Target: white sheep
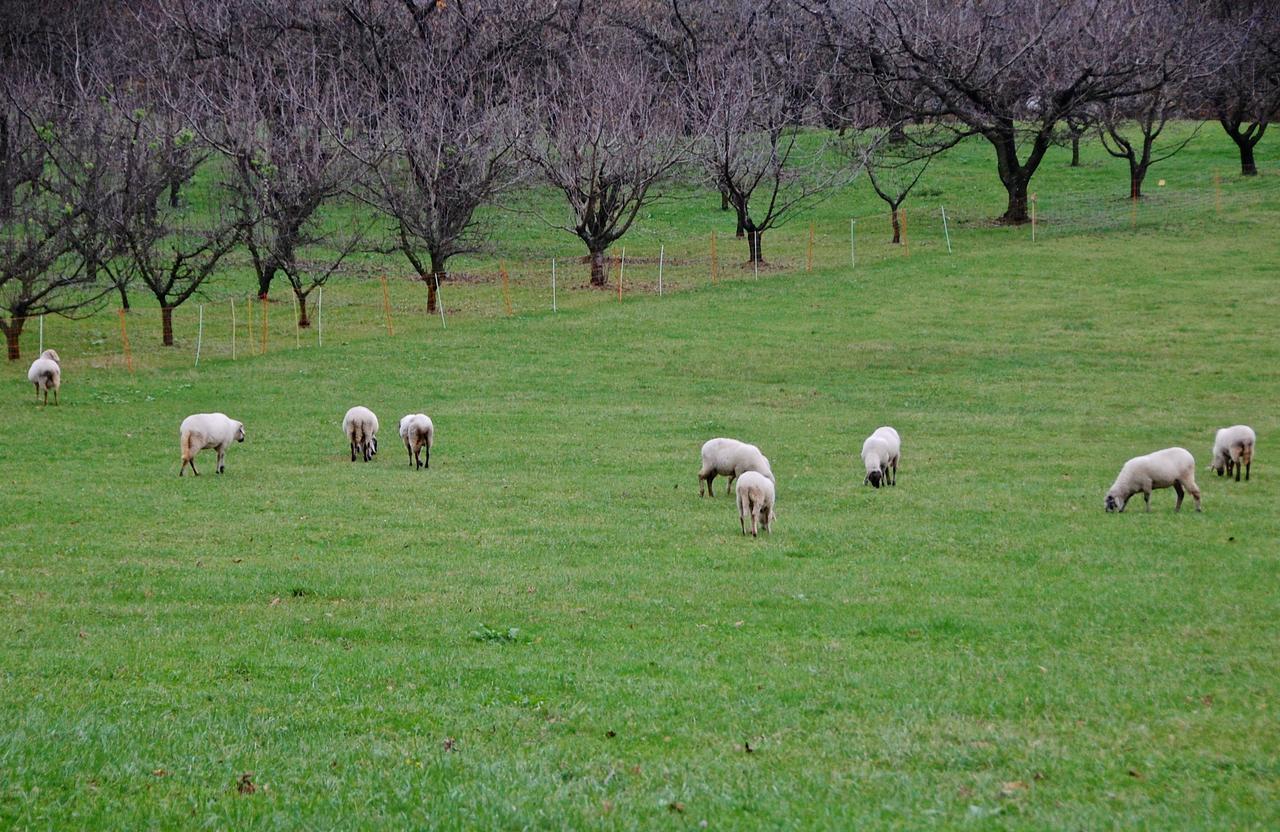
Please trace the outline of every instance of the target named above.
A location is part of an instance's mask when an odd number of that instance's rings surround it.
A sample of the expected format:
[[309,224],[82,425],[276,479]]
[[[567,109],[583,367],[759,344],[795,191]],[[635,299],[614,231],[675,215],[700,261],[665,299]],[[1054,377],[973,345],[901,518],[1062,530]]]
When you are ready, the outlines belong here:
[[[408,452],[410,465],[416,469],[423,468],[429,468],[430,454],[434,441],[434,426],[432,420],[424,413],[404,415],[399,424],[399,433]],[[421,456],[421,451],[425,448],[425,463]]]
[[1201,511],[1201,493],[1194,479],[1195,462],[1191,453],[1181,447],[1173,447],[1130,459],[1126,462],[1104,499],[1106,512],[1123,512],[1129,499],[1141,491],[1146,505],[1146,511],[1150,512],[1150,498],[1152,490],[1173,487],[1177,496],[1175,511],[1179,511],[1184,497],[1184,490],[1191,493],[1194,499],[1197,512]]
[[184,474],[186,466],[190,465],[194,475],[199,475],[194,462],[197,452],[211,447],[217,451],[217,462],[216,473],[221,474],[225,468],[225,452],[232,442],[242,442],[246,439],[243,423],[229,418],[222,412],[193,414],[182,421],[180,428],[180,441],[182,461],[180,476]]
[[746,471],[737,479],[736,494],[740,518],[740,524],[743,535],[747,533],[747,516],[751,518],[751,534],[756,537],[761,523],[767,532],[771,532],[771,524],[776,520],[775,505],[775,485],[771,479],[756,471]]
[[771,480],[775,480],[769,461],[756,446],[728,438],[715,438],[704,443],[701,449],[701,468],[698,475],[700,482],[700,496],[705,493],[715,496],[712,487],[714,478],[718,475],[728,477],[730,489],[736,478],[749,471],[756,471]]
[[1244,468],[1244,480],[1248,480],[1256,437],[1254,430],[1245,424],[1217,430],[1213,447],[1211,468],[1221,477],[1225,473],[1229,478],[1234,471],[1235,480],[1239,483],[1241,468]]
[[376,416],[371,410],[362,406],[355,406],[348,410],[344,417],[343,424],[344,434],[349,438],[351,453],[351,462],[356,461],[357,450],[361,453],[366,463],[377,453],[377,440],[376,435],[379,428],[379,424]]
[[55,350],[50,349],[44,351],[31,365],[28,372],[28,379],[35,387],[37,401],[43,396],[44,405],[48,406],[48,394],[50,389],[54,391],[55,405],[59,403],[59,392],[61,376],[60,367],[60,358]]
[[883,426],[875,430],[863,443],[861,457],[865,467],[866,475],[864,482],[869,484],[878,489],[883,481],[887,485],[896,485],[896,476],[900,457],[901,443],[899,435],[893,427]]

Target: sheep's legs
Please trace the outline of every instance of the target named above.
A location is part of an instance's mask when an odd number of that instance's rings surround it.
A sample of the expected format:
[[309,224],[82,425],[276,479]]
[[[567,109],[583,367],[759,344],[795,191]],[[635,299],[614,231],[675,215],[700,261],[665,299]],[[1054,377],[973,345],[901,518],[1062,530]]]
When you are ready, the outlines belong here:
[[220,447],[217,451],[217,461],[216,474],[223,474],[225,467],[225,450]]
[[350,454],[351,462],[356,462],[356,444],[353,439],[350,444]]
[[726,494],[732,494],[734,489],[734,483],[737,478],[736,472],[735,474],[730,475],[726,489]]
[[412,446],[406,442],[406,448],[409,458],[409,463],[411,467],[416,469],[416,464],[415,455]]
[[189,465],[195,476],[200,476],[195,464],[193,456],[191,459],[184,459],[183,464],[183,468],[180,468],[180,476],[182,476],[186,466]]
[[1202,512],[1201,501],[1201,492],[1193,481],[1187,483],[1186,488],[1191,494],[1194,500],[1197,512]]
[[1148,490],[1143,492],[1144,495],[1145,511],[1149,513],[1150,511],[1150,502],[1151,492]]
[[707,476],[699,473],[700,496],[706,496],[709,494],[714,497],[712,482],[714,479],[714,474]]
[[1184,489],[1180,481],[1175,481],[1173,487],[1177,496],[1175,507],[1175,512],[1179,511],[1184,498]]
[[425,458],[424,463],[424,468],[429,469],[430,453],[430,445],[426,444],[423,449]]

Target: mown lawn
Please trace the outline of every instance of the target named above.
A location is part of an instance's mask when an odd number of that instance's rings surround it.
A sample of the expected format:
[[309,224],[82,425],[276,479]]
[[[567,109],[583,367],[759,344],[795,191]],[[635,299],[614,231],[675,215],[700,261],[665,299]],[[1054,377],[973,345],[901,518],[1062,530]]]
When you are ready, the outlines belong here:
[[[68,369],[60,408],[34,406],[23,366],[6,368],[0,388],[0,824],[7,828],[748,828],[1271,829],[1280,826],[1280,485],[1273,451],[1280,397],[1280,188],[1273,163],[1255,183],[1235,180],[1228,143],[1208,133],[1155,177],[1196,182],[1200,196],[1179,202],[1155,192],[1135,233],[1128,228],[1122,173],[1091,146],[1082,172],[1051,158],[1039,193],[1075,207],[1031,245],[1028,231],[988,225],[1001,208],[987,152],[967,146],[940,164],[922,213],[945,200],[959,230],[950,256],[938,228],[914,240],[910,257],[868,234],[849,270],[847,218],[872,210],[862,182],[779,231],[766,272],[727,271],[716,286],[693,264],[686,284],[665,297],[568,289],[555,315],[541,274],[520,276],[508,319],[494,282],[446,287],[460,307],[446,329],[420,312],[420,287],[396,282],[396,336],[381,333],[375,283],[334,283],[334,328],[321,349],[281,329],[264,355],[210,351],[192,368],[188,340],[170,357],[135,337],[139,369],[132,375],[110,360],[115,315],[76,325],[47,321],[46,345],[61,349]],[[778,520],[772,536],[743,540],[731,499],[697,497],[698,446],[718,434],[759,443],[778,474]],[[1102,497],[1125,458],[1173,444],[1195,453],[1206,511],[1174,514],[1172,491],[1156,492],[1151,513],[1103,514]],[[627,245],[697,256],[712,227],[733,252],[732,227],[705,193],[659,205]],[[178,478],[177,425],[187,413],[219,409],[245,422],[249,440],[229,452],[226,475]],[[494,249],[470,261],[477,272],[567,244],[521,214],[498,214]],[[1206,470],[1214,428],[1240,421],[1260,434],[1251,483],[1226,482]],[[867,489],[856,453],[864,436],[881,423],[897,426],[905,444],[898,488]],[[350,464],[339,421],[350,405],[368,404],[382,419],[382,451],[372,464]],[[412,471],[394,433],[399,416],[424,409],[439,434],[430,471]],[[803,271],[808,219],[823,229],[812,273]],[[1215,167],[1223,172],[1222,214],[1205,185]]]

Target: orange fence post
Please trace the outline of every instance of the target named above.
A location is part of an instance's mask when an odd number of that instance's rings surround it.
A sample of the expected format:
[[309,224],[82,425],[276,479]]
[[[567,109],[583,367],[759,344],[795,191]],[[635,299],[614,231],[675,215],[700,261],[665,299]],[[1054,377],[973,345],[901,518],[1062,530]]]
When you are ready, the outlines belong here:
[[905,256],[909,257],[908,227],[907,218],[907,211],[904,207],[901,212],[902,226],[902,238],[903,248]]
[[232,359],[236,360],[236,328],[235,305],[234,297],[230,300],[231,314],[231,345]]
[[1031,235],[1033,244],[1036,240],[1037,220],[1037,195],[1034,193],[1030,195],[1031,221]]
[[120,324],[122,343],[126,364],[130,373],[134,373],[134,368],[131,355],[131,350],[126,327],[126,312],[122,307],[118,312]]
[[509,276],[504,262],[500,261],[500,272],[502,283],[502,290],[505,312],[508,317],[512,316],[513,312],[509,286]]
[[809,231],[806,256],[806,272],[811,271],[813,264],[813,253],[815,230],[814,222],[811,220]]
[[1131,196],[1131,230],[1136,232],[1137,218],[1137,214],[1138,200],[1136,196]]
[[252,297],[246,298],[247,316],[247,352],[251,355],[255,343],[255,339],[253,330],[254,320],[254,309],[252,303]]
[[394,336],[394,330],[392,320],[390,303],[389,298],[389,289],[387,277],[384,274],[381,278],[382,291],[384,304],[384,311],[386,328],[389,336]]
[[261,297],[262,305],[261,336],[261,354],[266,354],[268,346],[268,339],[269,331],[268,324],[269,320],[268,313],[268,300],[266,296]]
[[625,272],[625,248],[623,246],[619,263],[619,268],[617,286],[618,301],[622,302],[624,276]]
[[716,246],[716,233],[714,230],[711,234],[710,245],[711,267],[711,280],[713,285],[718,283],[718,266]]

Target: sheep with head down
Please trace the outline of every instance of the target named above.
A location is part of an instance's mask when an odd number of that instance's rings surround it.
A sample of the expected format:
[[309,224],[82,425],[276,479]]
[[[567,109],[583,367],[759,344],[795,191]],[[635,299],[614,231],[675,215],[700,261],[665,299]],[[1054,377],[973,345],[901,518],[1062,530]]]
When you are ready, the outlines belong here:
[[233,442],[245,442],[244,423],[229,418],[221,412],[193,414],[182,421],[180,428],[180,441],[182,461],[180,476],[184,475],[185,469],[189,464],[194,475],[200,476],[195,464],[195,458],[198,452],[205,449],[215,449],[217,453],[216,474],[222,474],[225,469],[225,452]]
[[751,525],[750,532],[753,537],[758,536],[759,528],[763,525],[764,530],[771,533],[771,525],[776,519],[775,507],[776,497],[775,484],[771,479],[756,471],[746,471],[738,478],[736,486],[736,495],[740,518],[740,526],[743,534],[747,534],[747,518],[750,518]]
[[[409,464],[416,469],[429,468],[430,456],[434,441],[434,426],[432,421],[426,414],[418,413],[404,416],[399,422],[399,434],[404,442],[409,455]],[[422,453],[425,449],[425,462]]]
[[861,454],[866,473],[863,484],[869,484],[878,489],[882,483],[896,486],[896,475],[900,459],[901,443],[899,435],[895,429],[889,426],[882,426],[872,433],[863,443]]
[[701,466],[698,476],[700,483],[700,495],[709,494],[714,497],[713,481],[716,476],[729,477],[729,489],[733,486],[734,480],[746,472],[755,471],[772,481],[774,477],[769,461],[756,446],[730,438],[715,438],[704,443],[701,449]]
[[1179,511],[1186,491],[1193,496],[1197,512],[1201,511],[1201,493],[1194,479],[1195,461],[1189,451],[1179,447],[1172,447],[1134,458],[1127,461],[1105,497],[1104,505],[1106,512],[1123,512],[1130,498],[1138,493],[1143,493],[1146,511],[1150,512],[1150,499],[1152,490],[1173,487],[1177,496],[1175,511]]
[[1233,473],[1237,483],[1241,478],[1241,468],[1244,472],[1244,479],[1248,481],[1256,440],[1256,435],[1252,428],[1246,425],[1236,425],[1217,430],[1213,447],[1211,467],[1220,477],[1224,475],[1231,477]]
[[50,390],[54,392],[55,405],[59,404],[59,394],[61,377],[60,358],[57,352],[51,348],[43,352],[31,365],[28,372],[28,379],[35,387],[37,402],[43,394],[43,404],[48,406],[48,395]]
[[343,419],[343,431],[350,441],[351,461],[355,463],[358,451],[362,456],[364,461],[368,463],[377,452],[377,433],[379,425],[376,415],[368,408],[356,405],[348,410]]

